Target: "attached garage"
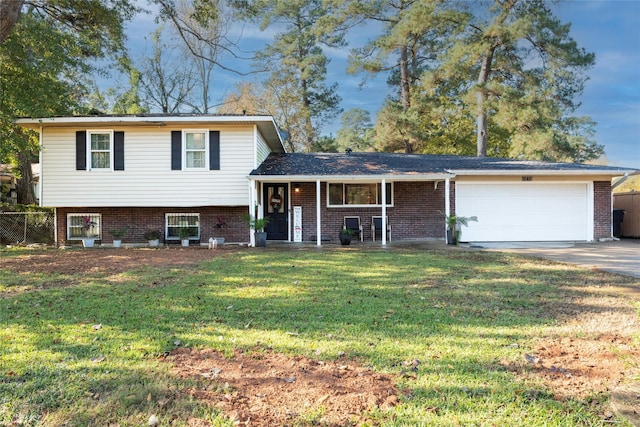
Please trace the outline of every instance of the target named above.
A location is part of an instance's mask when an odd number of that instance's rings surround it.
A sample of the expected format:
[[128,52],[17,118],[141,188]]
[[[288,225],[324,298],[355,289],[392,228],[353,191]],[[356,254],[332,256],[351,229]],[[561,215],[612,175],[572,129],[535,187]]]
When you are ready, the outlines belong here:
[[456,214],[460,216],[476,216],[479,222],[470,222],[468,227],[463,227],[461,240],[473,242],[524,241],[590,241],[594,239],[593,228],[593,182],[457,182],[455,186],[455,198]]

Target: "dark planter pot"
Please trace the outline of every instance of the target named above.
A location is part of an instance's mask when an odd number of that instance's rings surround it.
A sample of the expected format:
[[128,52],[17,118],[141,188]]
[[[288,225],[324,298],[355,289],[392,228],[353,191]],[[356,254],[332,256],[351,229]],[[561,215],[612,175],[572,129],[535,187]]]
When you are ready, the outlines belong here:
[[267,234],[266,232],[255,232],[255,246],[258,247],[264,247],[266,246]]
[[351,234],[347,233],[342,233],[342,231],[339,235],[339,238],[342,245],[350,245],[352,238]]
[[453,230],[447,230],[447,244],[452,245],[457,245],[457,233]]

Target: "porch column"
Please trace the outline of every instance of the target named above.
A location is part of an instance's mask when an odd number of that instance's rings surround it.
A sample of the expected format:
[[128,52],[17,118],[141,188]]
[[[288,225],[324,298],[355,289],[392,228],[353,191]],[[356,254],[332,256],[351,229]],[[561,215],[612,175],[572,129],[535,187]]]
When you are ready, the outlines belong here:
[[321,228],[322,230],[321,223],[321,184],[320,180],[316,180],[316,220],[317,246],[321,246]]
[[[446,217],[450,216],[451,214],[450,197],[450,179],[446,177],[445,184],[445,213]],[[447,237],[446,234],[447,230],[446,219],[445,220],[445,241]]]
[[386,180],[382,178],[381,186],[382,208],[382,245],[384,246],[387,244],[386,239],[386,226],[387,222],[386,203]]
[[[249,191],[250,195],[250,199],[249,210],[248,214],[251,216],[255,215],[254,209],[257,205],[257,187],[260,183],[257,181],[250,181],[249,185],[250,187]],[[249,245],[253,248],[255,245],[255,234],[251,232],[251,229],[249,229],[250,234]]]

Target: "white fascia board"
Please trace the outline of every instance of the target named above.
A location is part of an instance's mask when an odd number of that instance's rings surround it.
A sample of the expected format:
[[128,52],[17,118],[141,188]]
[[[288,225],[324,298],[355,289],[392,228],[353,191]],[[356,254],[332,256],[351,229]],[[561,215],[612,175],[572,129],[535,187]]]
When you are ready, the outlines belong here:
[[[15,123],[29,129],[38,130],[44,127],[79,126],[85,127],[92,126],[104,126],[131,125],[160,127],[170,125],[228,124],[245,125],[255,125],[266,138],[267,142],[274,151],[286,151],[273,116],[155,116],[97,116],[37,118],[25,118],[17,119]],[[276,143],[275,147],[272,142]]]
[[515,170],[448,170],[455,176],[536,176],[556,176],[560,175],[565,176],[589,175],[604,176],[621,176],[633,170],[621,168],[620,170],[601,169],[591,170]]
[[255,181],[284,182],[296,181],[299,182],[313,182],[317,181],[328,182],[336,182],[357,181],[366,182],[387,180],[388,181],[441,181],[446,179],[450,179],[456,176],[452,174],[439,174],[417,174],[395,175],[304,175],[250,175],[246,177],[250,180]]
[[75,117],[71,116],[65,117],[33,118],[21,118],[16,120],[16,123],[22,125],[34,124],[46,126],[51,125],[100,124],[127,124],[125,123],[138,124],[146,123],[151,125],[181,123],[247,123],[266,122],[273,123],[275,128],[275,120],[270,116],[152,116],[87,116]]

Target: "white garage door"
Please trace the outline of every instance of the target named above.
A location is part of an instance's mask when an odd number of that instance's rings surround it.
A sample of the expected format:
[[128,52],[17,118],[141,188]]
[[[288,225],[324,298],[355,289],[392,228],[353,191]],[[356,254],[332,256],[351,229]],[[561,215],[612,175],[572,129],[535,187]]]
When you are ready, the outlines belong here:
[[468,227],[463,227],[461,240],[470,242],[493,241],[573,241],[592,240],[593,215],[592,199],[589,195],[589,183],[455,183],[456,214],[460,216],[478,216],[478,222],[470,222]]

